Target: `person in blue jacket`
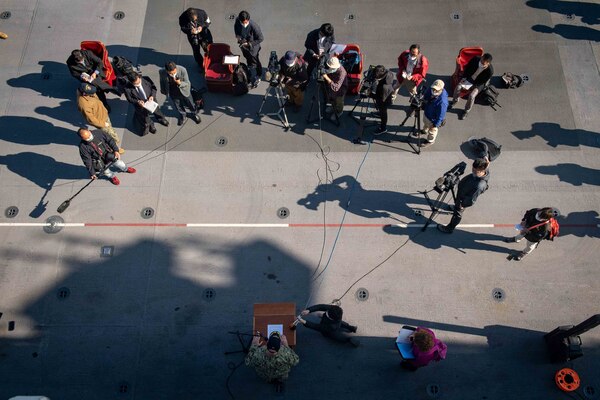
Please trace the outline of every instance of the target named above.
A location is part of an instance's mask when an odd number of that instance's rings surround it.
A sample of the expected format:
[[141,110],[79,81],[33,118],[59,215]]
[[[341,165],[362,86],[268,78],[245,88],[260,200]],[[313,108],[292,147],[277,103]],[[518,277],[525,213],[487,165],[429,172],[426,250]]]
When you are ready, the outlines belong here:
[[439,80],[434,81],[430,88],[425,92],[423,109],[424,113],[423,129],[423,133],[425,136],[425,144],[430,145],[434,143],[438,133],[439,128],[443,125],[448,107],[448,95],[444,87],[444,81],[437,79]]

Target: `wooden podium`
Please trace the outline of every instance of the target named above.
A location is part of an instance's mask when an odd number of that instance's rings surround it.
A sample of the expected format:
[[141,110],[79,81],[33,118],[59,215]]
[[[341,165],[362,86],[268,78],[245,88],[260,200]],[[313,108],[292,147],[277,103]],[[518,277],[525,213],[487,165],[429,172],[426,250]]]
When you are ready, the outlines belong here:
[[270,324],[283,324],[284,335],[286,336],[290,347],[294,347],[296,343],[296,330],[290,330],[289,325],[296,320],[296,314],[295,303],[260,303],[258,304],[254,304],[253,331],[259,331],[262,335],[267,336],[268,329],[266,328]]

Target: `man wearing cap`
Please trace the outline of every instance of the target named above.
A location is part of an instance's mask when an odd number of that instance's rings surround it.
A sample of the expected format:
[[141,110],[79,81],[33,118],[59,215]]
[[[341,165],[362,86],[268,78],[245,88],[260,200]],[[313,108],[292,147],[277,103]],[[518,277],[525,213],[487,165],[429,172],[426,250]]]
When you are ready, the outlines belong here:
[[[92,125],[103,132],[110,136],[118,146],[120,142],[119,138],[113,128],[106,109],[96,94],[96,87],[91,85],[90,83],[81,83],[81,84],[77,93],[77,102],[78,108],[88,124]],[[119,147],[119,153],[124,154],[124,149]]]
[[376,91],[372,95],[375,101],[378,112],[374,114],[381,119],[380,126],[373,134],[376,135],[380,135],[387,132],[388,108],[392,103],[392,97],[394,90],[395,77],[393,72],[389,71],[383,65],[378,65],[373,69],[374,78],[377,83]]
[[[431,145],[434,143],[438,133],[439,128],[444,122],[448,105],[448,95],[444,88],[444,81],[437,79],[425,93],[423,104],[424,115],[423,128],[422,132],[425,136],[425,145]],[[414,137],[416,133],[411,134]]]
[[157,131],[151,118],[151,115],[156,116],[158,122],[165,126],[170,125],[158,107],[151,113],[145,106],[146,104],[155,101],[157,89],[154,83],[149,77],[135,73],[127,77],[129,78],[124,90],[127,100],[135,106],[135,118],[142,127],[142,136],[144,136],[149,132],[153,134]]
[[97,174],[101,173],[105,176],[115,185],[119,185],[120,181],[111,170],[107,166],[112,162],[112,166],[122,172],[135,173],[136,169],[129,167],[121,160],[118,147],[112,138],[103,132],[96,132],[95,136],[88,129],[80,128],[78,131],[81,141],[79,145],[79,150],[80,156],[92,180],[97,179]]
[[179,113],[178,124],[182,126],[187,116],[186,108],[190,111],[193,120],[198,124],[202,121],[198,113],[199,109],[196,105],[191,95],[191,86],[187,71],[184,67],[177,65],[172,61],[168,61],[165,65],[164,69],[159,70],[161,93],[165,95],[172,100],[176,109]]
[[285,335],[281,335],[277,332],[272,332],[267,342],[261,341],[260,333],[257,331],[245,360],[245,364],[250,367],[254,367],[258,376],[269,383],[273,383],[279,386],[283,384],[283,381],[287,379],[291,368],[299,363],[299,357],[289,346]]
[[72,76],[82,82],[89,83],[97,88],[97,95],[100,100],[105,106],[109,113],[111,109],[107,102],[105,94],[106,91],[111,91],[117,93],[109,84],[104,81],[105,75],[103,71],[104,65],[102,60],[89,50],[81,50],[77,49],[73,50],[66,63]]
[[417,88],[426,76],[428,69],[428,60],[424,55],[420,53],[420,46],[417,44],[412,44],[409,49],[402,52],[398,58],[398,63],[399,71],[397,76],[399,84],[397,88],[405,86],[411,95],[416,95],[417,91]]
[[453,107],[458,103],[460,96],[461,90],[470,90],[465,108],[461,116],[461,119],[465,119],[473,106],[476,96],[480,93],[491,78],[492,78],[494,70],[491,62],[493,57],[488,52],[479,57],[473,57],[466,66],[461,79],[454,89],[453,99],[449,107]]
[[322,75],[326,85],[327,100],[332,106],[325,111],[331,113],[330,120],[335,121],[342,115],[344,104],[344,98],[348,88],[347,73],[343,66],[340,63],[338,57],[331,57],[327,62],[328,72]]
[[304,98],[304,94],[308,81],[307,64],[299,53],[290,50],[285,53],[285,56],[280,59],[280,82],[284,84],[289,98],[289,104],[293,106],[295,112],[299,111],[302,106]]
[[191,47],[192,47],[194,58],[203,73],[204,70],[203,65],[203,57],[200,50],[202,48],[206,54],[208,47],[208,45],[213,43],[213,38],[209,28],[210,20],[206,12],[202,9],[190,7],[179,16],[179,23],[181,31],[186,34]]

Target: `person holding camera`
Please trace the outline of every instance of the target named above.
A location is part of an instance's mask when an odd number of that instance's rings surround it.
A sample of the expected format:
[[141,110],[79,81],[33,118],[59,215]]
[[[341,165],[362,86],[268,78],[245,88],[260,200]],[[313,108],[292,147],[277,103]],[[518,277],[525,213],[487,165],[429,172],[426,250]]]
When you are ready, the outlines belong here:
[[250,20],[250,14],[246,11],[241,11],[239,14],[234,26],[234,32],[243,55],[246,59],[249,70],[249,86],[252,88],[256,88],[259,84],[262,73],[262,66],[259,58],[259,54],[261,47],[260,43],[264,40],[264,38],[260,28],[254,21]]
[[113,138],[101,131],[97,132],[94,136],[88,129],[80,128],[77,133],[81,139],[79,146],[79,150],[80,156],[92,180],[97,179],[97,174],[101,173],[105,176],[115,185],[119,185],[120,181],[110,169],[105,166],[111,164],[121,172],[136,173],[136,169],[127,166],[120,158],[119,148]]
[[190,111],[193,120],[198,124],[202,121],[198,113],[199,109],[197,108],[191,95],[191,85],[187,71],[184,67],[177,65],[172,61],[168,61],[165,65],[164,69],[159,70],[160,82],[160,87],[161,93],[172,100],[179,114],[178,121],[178,126],[182,126],[187,116],[186,108]]
[[[301,316],[297,319],[306,327],[321,332],[322,335],[342,343],[349,343],[357,348],[360,344],[359,340],[347,334],[350,333],[356,333],[357,327],[353,326],[342,320],[343,314],[342,308],[333,304],[318,304],[307,308],[301,312]],[[319,323],[317,323],[303,319],[302,317],[314,312],[323,312]]]
[[454,90],[452,103],[450,103],[450,107],[454,107],[458,103],[460,96],[462,90],[470,90],[465,108],[461,116],[461,119],[465,119],[473,106],[476,96],[481,92],[493,75],[494,70],[491,62],[493,58],[489,52],[480,57],[473,57],[466,66],[464,70],[463,75]]
[[421,54],[419,44],[412,44],[409,49],[402,52],[398,58],[398,63],[399,71],[397,77],[399,85],[398,85],[397,89],[403,86],[406,87],[410,95],[417,95],[417,88],[426,76],[429,67],[427,58]]
[[81,50],[77,49],[73,50],[66,62],[69,70],[72,76],[82,82],[91,84],[97,89],[96,94],[110,114],[112,108],[108,105],[105,92],[110,92],[120,94],[110,85],[104,81],[105,78],[104,65],[103,61],[90,50]]
[[294,111],[298,112],[302,106],[304,98],[304,92],[306,89],[308,82],[307,64],[299,53],[290,50],[286,52],[284,57],[279,60],[280,70],[279,82],[284,84],[289,98],[289,103],[294,107]]
[[325,83],[325,88],[327,99],[327,101],[332,105],[326,109],[326,113],[331,113],[330,120],[335,121],[342,115],[345,95],[348,89],[347,73],[337,57],[332,57],[327,61],[326,65],[328,69],[322,76],[322,78]]
[[213,43],[213,36],[208,28],[210,24],[210,20],[207,14],[204,10],[196,8],[189,8],[179,16],[179,23],[181,31],[186,34],[193,51],[194,59],[200,67],[201,71],[204,71],[203,66],[203,57],[200,51],[201,47],[206,54],[208,49],[208,45]]
[[261,339],[260,332],[256,332],[251,345],[245,359],[246,366],[253,367],[259,377],[265,380],[266,382],[275,384],[280,392],[284,381],[288,378],[291,368],[299,363],[299,357],[289,346],[285,335],[280,335],[278,331],[273,331],[269,337],[266,343]]
[[396,82],[394,73],[388,70],[383,65],[377,65],[372,72],[375,85],[376,83],[375,91],[371,93],[371,96],[375,101],[376,106],[378,111],[374,114],[381,119],[380,126],[373,134],[377,136],[382,134],[387,133],[388,108],[392,103],[392,99],[394,91],[394,86]]
[[437,225],[437,229],[444,233],[452,233],[461,220],[464,209],[473,205],[481,194],[485,192],[489,187],[488,182],[490,174],[488,169],[489,161],[482,158],[474,159],[472,166],[472,173],[462,178],[459,183],[456,198],[456,202],[453,208],[453,215],[449,224],[445,226],[440,224]]
[[[439,80],[434,81],[430,88],[426,90],[423,99],[424,122],[422,132],[425,136],[425,145],[428,146],[434,143],[438,133],[438,129],[444,124],[446,113],[448,106],[448,95],[444,87],[444,81],[437,79]],[[416,134],[412,134],[413,138]]]
[[308,34],[305,41],[305,45],[306,51],[304,55],[304,60],[308,63],[307,72],[310,80],[310,78],[314,69],[318,64],[321,57],[329,52],[334,43],[335,43],[334,30],[333,26],[329,23],[323,23],[321,27],[310,32]]

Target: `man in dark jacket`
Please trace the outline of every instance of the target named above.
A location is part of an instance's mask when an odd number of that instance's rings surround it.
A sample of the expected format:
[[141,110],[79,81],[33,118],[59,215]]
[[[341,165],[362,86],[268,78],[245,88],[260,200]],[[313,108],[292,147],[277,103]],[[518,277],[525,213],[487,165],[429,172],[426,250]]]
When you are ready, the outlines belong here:
[[280,74],[279,81],[285,85],[287,94],[289,98],[289,102],[294,108],[295,112],[299,111],[302,106],[304,98],[304,93],[306,89],[308,81],[307,65],[299,53],[290,50],[286,52],[284,57],[279,60],[280,68]]
[[133,74],[128,77],[128,82],[124,89],[125,96],[130,103],[134,104],[135,108],[135,118],[142,127],[142,136],[145,136],[149,131],[155,135],[156,129],[150,116],[154,114],[161,125],[168,126],[168,122],[158,106],[153,112],[144,107],[155,102],[157,89],[153,82],[149,77],[138,74]]
[[445,119],[446,112],[448,107],[448,95],[444,88],[444,81],[437,79],[425,93],[423,109],[424,113],[423,129],[422,133],[425,135],[425,145],[430,145],[434,143],[438,133],[438,131]]
[[103,61],[90,50],[79,50],[77,49],[72,51],[72,52],[66,63],[72,76],[82,82],[89,83],[96,87],[97,91],[96,94],[110,114],[111,109],[107,102],[105,92],[110,91],[116,93],[115,89],[103,80],[105,77],[103,70],[104,66]]
[[308,33],[305,42],[306,51],[304,55],[304,59],[308,64],[307,72],[310,80],[310,78],[314,69],[318,64],[321,57],[329,52],[333,44],[335,43],[334,30],[333,26],[329,23],[325,23],[318,29],[316,29]]
[[472,173],[462,178],[459,182],[456,197],[456,202],[453,209],[453,215],[449,224],[445,226],[440,224],[436,225],[438,230],[445,233],[452,233],[461,220],[464,209],[473,205],[481,194],[487,190],[488,186],[488,180],[490,174],[488,168],[490,162],[485,159],[479,158],[474,160],[472,167]]
[[458,103],[460,94],[463,89],[470,90],[469,96],[463,113],[461,118],[465,119],[473,106],[476,96],[481,92],[493,75],[494,71],[493,67],[491,63],[492,59],[492,54],[486,53],[479,57],[473,57],[469,62],[465,68],[461,79],[454,89],[453,99],[450,105],[451,108]]
[[525,238],[527,243],[524,250],[518,253],[512,257],[513,260],[520,261],[524,257],[532,252],[539,244],[544,239],[550,239],[551,219],[558,215],[558,213],[555,209],[548,207],[540,209],[536,208],[528,210],[523,217],[519,227],[521,232],[516,236],[504,239],[506,243],[518,242]]
[[179,112],[178,125],[183,125],[187,116],[186,107],[190,112],[194,121],[198,124],[202,121],[198,113],[199,109],[196,105],[191,95],[191,85],[187,71],[184,67],[177,65],[172,61],[168,61],[165,65],[164,69],[159,70],[160,82],[160,87],[161,93],[170,98],[173,102],[177,111]]
[[357,327],[353,326],[342,320],[343,314],[342,308],[336,305],[319,304],[309,307],[301,312],[301,316],[305,316],[313,312],[324,312],[321,316],[320,322],[316,323],[299,318],[299,321],[306,327],[319,331],[325,336],[342,343],[351,343],[353,346],[358,347],[360,343],[359,341],[348,334],[347,332],[356,333]]
[[80,156],[92,180],[97,179],[97,174],[101,173],[105,176],[115,185],[119,185],[120,181],[110,169],[105,167],[112,162],[112,166],[122,172],[135,173],[135,169],[127,166],[120,158],[119,149],[114,140],[103,132],[98,130],[94,136],[88,129],[80,128],[78,131],[81,141],[79,145],[79,150]]
[[259,58],[259,54],[261,47],[260,43],[264,40],[260,27],[254,21],[250,20],[250,14],[246,11],[241,11],[234,25],[234,32],[243,55],[246,59],[250,74],[249,81],[249,87],[256,88],[262,76],[262,66]]
[[375,92],[371,95],[374,99],[378,111],[374,114],[381,119],[380,126],[373,134],[377,136],[387,132],[388,110],[389,107],[392,103],[392,95],[394,92],[394,86],[396,85],[394,73],[388,70],[383,65],[377,65],[372,72],[377,85]]
[[213,38],[209,28],[210,20],[207,14],[204,10],[196,8],[188,8],[179,18],[179,23],[181,31],[186,34],[193,51],[194,59],[200,67],[201,71],[204,71],[203,66],[203,57],[200,51],[202,47],[205,53],[206,53],[209,44],[213,44]]

